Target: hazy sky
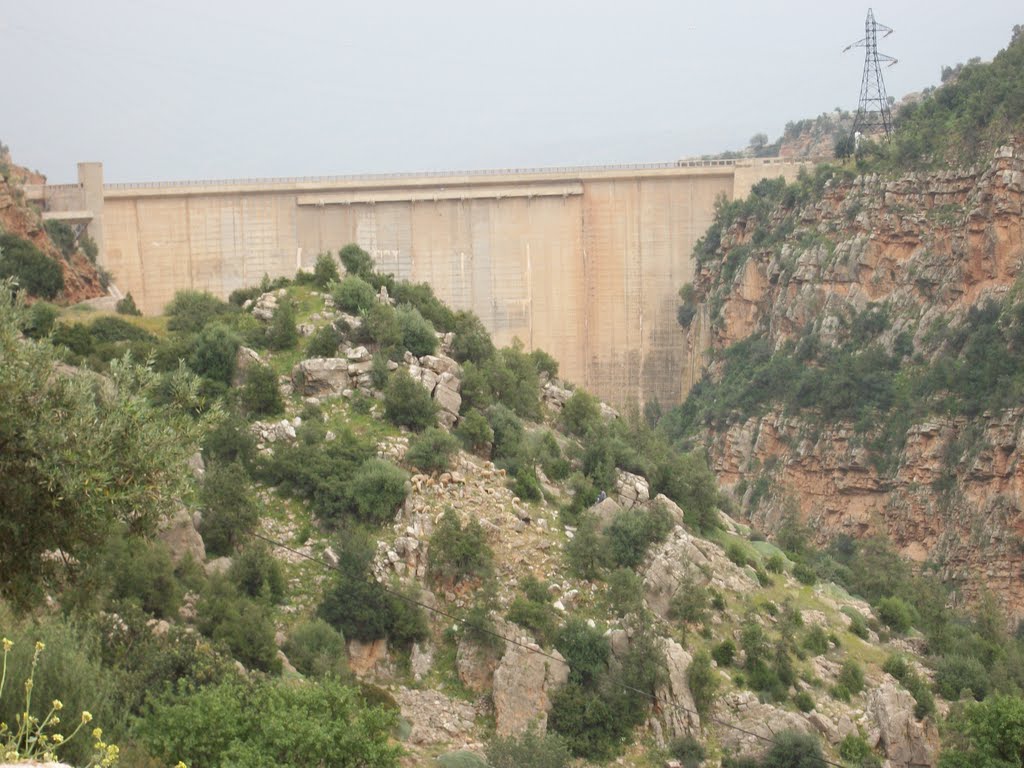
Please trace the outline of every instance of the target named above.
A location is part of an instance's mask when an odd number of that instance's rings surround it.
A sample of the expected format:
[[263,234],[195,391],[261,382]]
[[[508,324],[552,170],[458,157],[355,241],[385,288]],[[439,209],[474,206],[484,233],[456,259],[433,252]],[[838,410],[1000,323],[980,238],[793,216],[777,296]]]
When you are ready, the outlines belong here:
[[[863,63],[863,50],[840,51],[862,36],[867,6],[830,0],[745,1],[557,0],[312,1],[222,0],[0,0],[0,71],[5,73],[0,104],[0,139],[10,146],[16,161],[46,173],[53,182],[72,181],[79,160],[101,160],[108,181],[344,174],[348,173],[659,161],[743,147],[757,131],[776,138],[786,122],[841,107],[855,109]],[[988,60],[1009,41],[1013,24],[1024,22],[1024,10],[1009,0],[976,0],[972,2],[894,0],[873,6],[878,20],[896,29],[879,47],[901,61],[885,73],[889,94],[897,97],[938,82],[941,66],[979,56]]]

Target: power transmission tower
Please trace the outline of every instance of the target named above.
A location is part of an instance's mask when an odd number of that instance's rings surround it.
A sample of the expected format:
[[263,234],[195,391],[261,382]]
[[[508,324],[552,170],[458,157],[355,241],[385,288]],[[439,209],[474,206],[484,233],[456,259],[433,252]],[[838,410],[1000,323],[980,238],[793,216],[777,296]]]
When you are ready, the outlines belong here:
[[887,139],[892,134],[892,117],[881,69],[882,63],[891,66],[897,63],[897,59],[878,52],[877,44],[878,34],[881,30],[883,39],[894,31],[890,28],[875,21],[872,9],[869,8],[865,23],[865,37],[845,48],[844,52],[856,47],[865,47],[865,58],[858,110],[855,117],[853,130],[855,134],[867,135],[883,133]]

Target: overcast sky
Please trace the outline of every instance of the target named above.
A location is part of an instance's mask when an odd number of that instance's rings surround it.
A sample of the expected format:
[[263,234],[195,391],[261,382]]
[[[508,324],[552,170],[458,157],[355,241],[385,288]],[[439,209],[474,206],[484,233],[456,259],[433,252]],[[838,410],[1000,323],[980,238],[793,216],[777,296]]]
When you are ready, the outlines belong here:
[[[837,108],[856,108],[864,50],[840,51],[862,36],[867,6],[830,0],[769,1],[483,0],[295,0],[291,2],[204,0],[0,0],[0,139],[11,147],[15,161],[46,173],[52,182],[73,181],[78,160],[102,160],[107,181],[253,177],[659,161],[744,147],[757,131],[777,137],[786,122]],[[938,83],[941,66],[979,56],[988,60],[1009,41],[1013,24],[1024,22],[1024,10],[1011,1],[894,0],[873,6],[878,20],[896,29],[879,47],[900,61],[885,73],[888,92],[896,97]]]

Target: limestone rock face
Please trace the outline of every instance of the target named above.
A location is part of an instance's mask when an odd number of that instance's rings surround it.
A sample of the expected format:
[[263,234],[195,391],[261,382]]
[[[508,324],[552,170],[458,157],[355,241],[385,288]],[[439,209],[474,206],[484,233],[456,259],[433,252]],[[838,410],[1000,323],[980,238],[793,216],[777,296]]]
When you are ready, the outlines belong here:
[[664,729],[665,741],[687,735],[698,735],[701,726],[700,718],[695,709],[695,704],[687,680],[687,674],[693,657],[677,643],[670,639],[663,639],[662,643],[667,665],[667,672],[664,683],[654,691]]
[[910,693],[891,682],[887,682],[868,693],[866,711],[873,720],[877,729],[877,744],[893,765],[936,765],[939,748],[939,735],[936,727],[930,718],[918,722],[914,715],[915,701]]
[[722,728],[719,735],[723,746],[740,754],[758,757],[764,756],[770,746],[769,740],[784,731],[795,731],[801,733],[811,733],[813,728],[802,715],[761,703],[754,692],[740,691],[725,694],[717,704],[715,710],[716,717],[731,723],[736,728]]
[[176,565],[182,561],[187,555],[191,555],[197,563],[202,563],[206,557],[205,546],[202,538],[193,523],[193,515],[183,507],[178,507],[174,514],[165,522],[157,537],[166,544],[171,556],[172,562]]
[[[756,577],[752,572],[731,562],[719,545],[690,535],[681,527],[677,526],[670,534],[667,540],[653,549],[653,553],[643,573],[645,596],[649,609],[666,618],[672,597],[682,584],[688,582],[700,585],[711,585],[726,592],[748,592],[758,588]],[[711,574],[710,580],[705,574]]]
[[413,745],[446,744],[466,737],[473,730],[475,713],[473,707],[470,703],[450,698],[439,692],[431,690],[416,690],[401,688],[394,694],[399,706],[403,717],[411,723],[411,730],[408,740]]
[[595,515],[598,522],[598,526],[599,530],[604,531],[612,522],[614,518],[623,508],[613,499],[610,496],[594,505],[587,511]]
[[462,636],[458,645],[456,657],[456,668],[461,682],[468,688],[477,693],[484,693],[490,690],[493,684],[494,673],[498,666],[500,659],[498,654],[490,652],[476,643]]
[[[759,334],[772,350],[799,341],[810,328],[822,350],[851,342],[850,318],[872,307],[885,307],[886,325],[874,341],[889,354],[910,344],[912,354],[930,361],[943,354],[941,343],[928,338],[938,322],[954,331],[963,327],[970,311],[1007,296],[1024,270],[1024,148],[1019,138],[976,167],[890,177],[871,174],[848,180],[832,179],[816,202],[795,212],[796,229],[782,244],[759,247],[747,221],[737,221],[723,236],[719,254],[702,264],[694,285],[703,305],[687,337],[688,355],[714,379],[723,364],[705,354]],[[958,593],[970,601],[986,590],[997,596],[1012,623],[1024,616],[1024,582],[1019,577],[1022,561],[1018,544],[1024,521],[1024,408],[1014,407],[970,417],[926,416],[905,431],[905,444],[889,456],[873,452],[871,446],[885,425],[875,425],[866,434],[849,423],[772,408],[760,415],[734,420],[706,436],[712,467],[722,487],[736,491],[736,501],[759,531],[774,532],[793,503],[821,545],[840,535],[887,538],[902,555],[919,564],[929,559],[942,563],[941,577],[957,584]],[[769,464],[774,466],[770,492],[753,500],[758,475]],[[927,488],[950,472],[956,492],[941,499]],[[748,252],[738,269],[722,269],[737,248]],[[963,451],[965,441],[977,449]]]
[[532,652],[526,648],[509,644],[493,676],[493,697],[496,719],[496,730],[499,737],[523,733],[534,722],[540,734],[546,732],[547,716],[551,704],[549,695],[568,681],[569,669],[557,650],[550,653],[556,660]]
[[292,378],[297,391],[304,395],[321,396],[325,395],[332,396],[341,395],[350,385],[349,370],[349,360],[345,358],[311,358],[299,362],[293,370]]
[[622,470],[618,470],[615,489],[618,502],[623,508],[630,508],[635,505],[647,503],[650,497],[650,491],[648,481],[644,477]]
[[387,659],[388,647],[386,639],[379,639],[368,643],[364,643],[356,640],[350,640],[347,646],[350,670],[358,677],[370,675],[379,664]]

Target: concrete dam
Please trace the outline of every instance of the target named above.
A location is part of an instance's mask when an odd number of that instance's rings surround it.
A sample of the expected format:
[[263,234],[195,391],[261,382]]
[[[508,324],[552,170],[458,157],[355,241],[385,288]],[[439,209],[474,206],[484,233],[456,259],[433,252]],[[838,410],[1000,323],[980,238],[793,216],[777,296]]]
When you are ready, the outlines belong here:
[[560,375],[619,405],[657,400],[664,405],[679,403],[692,383],[683,333],[675,320],[679,286],[694,279],[693,246],[713,220],[715,199],[744,197],[761,178],[796,178],[801,163],[776,159],[746,159],[621,166],[258,180],[193,181],[104,185],[101,163],[80,163],[78,184],[37,186],[25,192],[43,208],[43,216],[83,225],[101,248],[99,259],[122,292],[130,291],[144,314],[159,313],[178,289],[206,290],[225,299],[235,289],[312,267],[318,254],[355,242],[371,254],[377,267],[400,278],[430,284],[440,298],[456,308],[474,310],[501,346],[519,337],[528,349],[543,348],[560,362]]

